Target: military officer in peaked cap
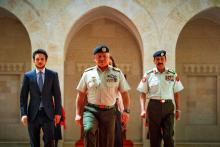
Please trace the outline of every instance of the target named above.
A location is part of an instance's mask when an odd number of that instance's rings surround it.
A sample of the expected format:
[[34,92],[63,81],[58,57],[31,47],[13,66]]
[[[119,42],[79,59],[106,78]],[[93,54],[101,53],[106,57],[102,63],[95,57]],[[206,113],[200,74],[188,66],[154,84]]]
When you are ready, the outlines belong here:
[[[174,147],[174,138],[173,140],[174,132],[174,117],[178,120],[180,119],[180,96],[179,91],[183,90],[183,86],[181,82],[177,73],[170,69],[164,67],[167,59],[165,50],[161,50],[154,53],[153,56],[156,67],[151,70],[147,71],[144,75],[137,88],[140,93],[141,117],[146,119],[148,121],[149,129],[150,147],[160,147],[162,139],[164,143],[164,147]],[[145,105],[147,100],[147,106]]]
[[[130,98],[128,92],[130,88],[123,74],[120,69],[113,67],[109,64],[109,56],[110,58],[109,48],[105,45],[98,45],[93,52],[94,56],[94,60],[96,64],[96,66],[86,69],[83,74],[76,89],[78,92],[76,100],[76,114],[75,118],[76,124],[84,126],[85,147],[96,147],[97,141],[97,129],[99,129],[99,147],[114,147],[115,122],[116,117],[115,108],[116,99],[118,96],[119,92],[121,93],[125,109],[122,115],[122,122],[127,123],[129,116],[129,112]],[[86,96],[88,103],[84,106],[83,102]],[[84,107],[84,112],[82,112],[83,108]]]

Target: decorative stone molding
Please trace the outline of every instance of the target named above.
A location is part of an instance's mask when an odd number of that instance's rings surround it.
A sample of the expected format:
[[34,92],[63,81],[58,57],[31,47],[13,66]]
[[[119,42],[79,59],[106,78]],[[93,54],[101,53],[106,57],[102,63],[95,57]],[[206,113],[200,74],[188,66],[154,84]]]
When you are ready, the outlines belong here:
[[0,74],[6,74],[4,73],[9,74],[21,73],[25,71],[25,67],[24,63],[0,63]]
[[95,65],[94,63],[76,63],[76,67],[78,72],[82,72],[86,69]]
[[[82,72],[87,68],[94,66],[96,65],[93,63],[76,63],[76,67],[78,72]],[[125,73],[129,73],[131,68],[131,64],[118,64],[118,68],[120,69]]]
[[216,64],[184,64],[183,66],[184,68],[184,72],[187,73],[203,74],[211,73],[215,74],[213,73],[219,73],[220,71],[220,65]]
[[124,74],[125,73],[129,73],[131,70],[130,71],[131,67],[131,64],[118,64],[118,68],[122,70]]

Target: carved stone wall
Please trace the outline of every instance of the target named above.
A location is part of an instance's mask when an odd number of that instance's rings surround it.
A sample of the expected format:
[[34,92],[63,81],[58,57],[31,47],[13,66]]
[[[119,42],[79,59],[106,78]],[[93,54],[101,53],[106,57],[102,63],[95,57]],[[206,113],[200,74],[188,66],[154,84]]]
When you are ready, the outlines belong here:
[[20,110],[19,106],[20,100],[19,100],[21,80],[25,71],[30,70],[31,64],[31,51],[30,40],[27,32],[25,28],[21,22],[11,13],[0,8],[0,35],[1,33],[0,42],[0,105],[1,103],[0,112],[0,142],[12,142],[27,141],[28,139],[27,128],[22,125],[20,121]]
[[1,141],[8,141],[12,140],[21,141],[27,139],[27,130],[21,125],[20,121],[19,102],[20,104],[19,97],[20,88],[21,80],[22,76],[25,71],[25,68],[24,63],[0,63],[0,101],[1,105],[0,110],[0,135]]
[[183,142],[219,142],[220,138],[220,134],[218,130],[220,129],[220,112],[220,88],[219,90],[220,82],[220,62],[219,58],[220,52],[219,48],[220,48],[219,38],[220,30],[219,32],[220,25],[208,19],[199,18],[197,15],[197,18],[189,22],[185,27],[181,33],[177,45],[177,52],[176,56],[177,62],[177,71],[180,75],[183,82],[185,88],[183,93],[181,93],[181,100],[182,118],[181,122],[177,122],[176,129],[176,140]]
[[218,64],[184,64],[183,67],[183,71],[187,78],[187,83],[190,83],[187,88],[188,89],[186,113],[188,114],[188,117],[186,121],[188,126],[189,125],[217,125],[218,115],[217,105],[218,95],[217,87],[218,83],[218,78],[220,71],[220,65]]
[[188,126],[189,125],[217,125],[217,113],[218,115],[217,108],[217,76],[205,75],[207,76],[197,76],[193,75],[195,76],[188,76],[187,80],[188,80],[189,85],[188,86],[189,92],[188,90],[187,103],[187,108],[185,112],[189,115],[186,121]]
[[6,73],[12,74],[16,74],[20,73],[20,74],[24,72],[25,70],[25,64],[23,63],[0,63],[0,74],[8,74]]

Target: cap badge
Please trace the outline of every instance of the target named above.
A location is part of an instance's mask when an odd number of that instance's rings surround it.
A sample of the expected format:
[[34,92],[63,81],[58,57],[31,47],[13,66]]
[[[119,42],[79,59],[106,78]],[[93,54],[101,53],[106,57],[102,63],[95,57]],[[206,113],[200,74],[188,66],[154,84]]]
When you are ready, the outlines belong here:
[[161,56],[164,56],[164,53],[162,51]]
[[106,52],[107,49],[104,47],[102,48],[102,52]]

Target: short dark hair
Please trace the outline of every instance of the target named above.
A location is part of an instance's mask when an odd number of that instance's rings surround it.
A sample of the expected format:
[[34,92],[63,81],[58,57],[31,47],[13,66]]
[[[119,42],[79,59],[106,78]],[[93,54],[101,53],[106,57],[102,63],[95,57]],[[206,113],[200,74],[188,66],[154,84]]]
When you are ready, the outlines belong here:
[[47,61],[48,56],[47,52],[43,49],[38,49],[34,51],[33,54],[33,59],[35,59],[36,54],[44,54]]

